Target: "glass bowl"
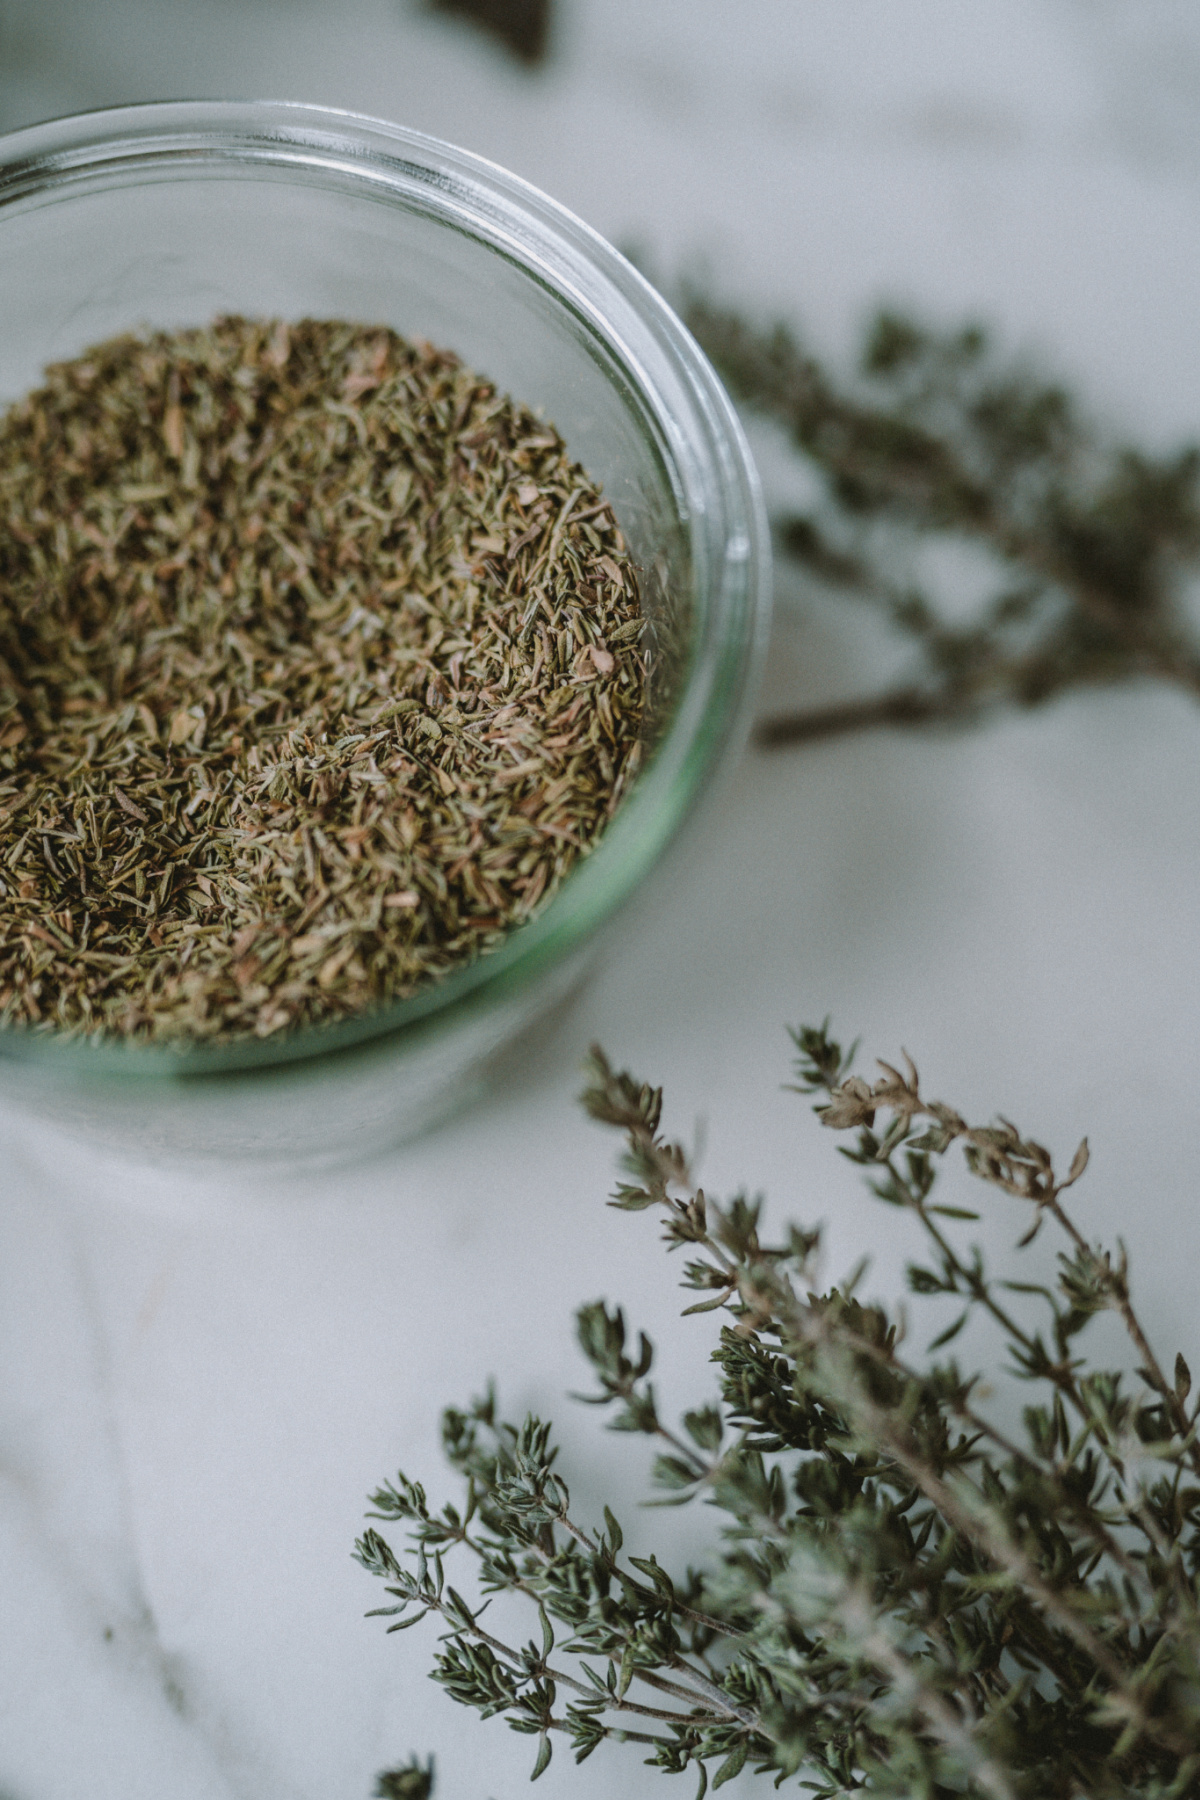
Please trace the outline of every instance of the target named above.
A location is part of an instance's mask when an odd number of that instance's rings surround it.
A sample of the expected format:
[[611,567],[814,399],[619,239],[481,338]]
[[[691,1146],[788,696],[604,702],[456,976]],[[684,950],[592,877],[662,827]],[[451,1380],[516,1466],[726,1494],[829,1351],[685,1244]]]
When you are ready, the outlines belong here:
[[14,1029],[0,1030],[0,1098],[152,1157],[322,1157],[363,1151],[417,1130],[465,1101],[490,1057],[567,993],[740,743],[769,615],[769,543],[756,475],[735,414],[708,362],[661,298],[616,251],[567,211],[519,179],[464,151],[391,124],[296,104],[201,102],[129,107],[59,120],[0,137],[0,407],[37,385],[44,367],[122,331],[202,325],[218,314],[346,318],[445,346],[552,422],[611,502],[641,576],[644,608],[670,680],[651,726],[643,769],[615,819],[544,910],[491,953],[403,1000],[343,1022],[268,1039],[188,1046],[84,1041]]

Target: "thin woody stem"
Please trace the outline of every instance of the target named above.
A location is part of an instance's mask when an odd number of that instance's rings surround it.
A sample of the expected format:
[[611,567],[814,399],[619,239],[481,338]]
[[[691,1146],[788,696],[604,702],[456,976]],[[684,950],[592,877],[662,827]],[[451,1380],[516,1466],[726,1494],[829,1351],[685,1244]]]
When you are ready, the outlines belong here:
[[[1036,667],[1035,659],[1018,659],[1001,669],[990,671],[986,687],[944,694],[912,687],[901,687],[830,706],[769,714],[754,724],[753,741],[763,749],[771,750],[820,742],[858,732],[890,728],[909,729],[936,724],[959,725],[977,716],[978,710],[1002,701],[1005,689],[1016,685]],[[1200,694],[1200,668],[1193,662],[1153,658],[1147,671],[1195,696]]]
[[[1109,1676],[1114,1685],[1124,1687],[1125,1671],[1099,1638],[1045,1585],[1029,1561],[1004,1538],[1000,1559],[1027,1589]],[[934,1473],[914,1461],[904,1447],[895,1441],[892,1428],[871,1402],[855,1398],[855,1410],[870,1412],[876,1439],[948,1519],[996,1560],[995,1548],[981,1543],[978,1524],[954,1497],[950,1489]],[[777,1282],[778,1291],[769,1298],[743,1278],[739,1291],[751,1314],[774,1315],[782,1319],[790,1311],[798,1342],[821,1343],[826,1329],[824,1321],[817,1319],[815,1329],[799,1322],[810,1309],[800,1309],[787,1282]],[[702,1240],[705,1248],[712,1246],[711,1235]]]
[[[458,1621],[456,1629],[485,1644],[506,1663],[511,1672],[524,1678],[546,1677],[557,1685],[562,1685],[590,1700],[597,1698],[597,1690],[567,1673],[542,1661],[529,1670],[525,1667],[517,1651],[486,1631],[474,1619],[469,1627]],[[607,1703],[613,1710],[628,1711],[637,1715],[672,1724],[697,1724],[697,1718],[674,1712],[646,1707],[626,1698],[613,1695]],[[421,1595],[419,1602],[455,1622],[455,1617],[439,1598]]]
[[935,1732],[947,1744],[955,1748],[971,1762],[973,1779],[997,1800],[1016,1800],[1016,1791],[1001,1768],[979,1748],[970,1729],[941,1695],[917,1678],[912,1663],[897,1651],[884,1632],[876,1629],[862,1645],[866,1655],[879,1671],[889,1677],[894,1687],[902,1693],[907,1690]]
[[[1196,1471],[1200,1474],[1200,1446],[1196,1443],[1193,1428],[1174,1389],[1168,1382],[1165,1374],[1134,1310],[1122,1283],[1119,1289],[1114,1285],[1111,1289],[1115,1306],[1154,1386],[1166,1404],[1177,1432],[1187,1442],[1189,1459]],[[1078,1249],[1090,1255],[1092,1250],[1059,1201],[1057,1188],[1045,1206]]]
[[[913,1193],[890,1155],[880,1160],[903,1190],[910,1194],[910,1206],[956,1275],[963,1280],[971,1297],[984,1307],[1011,1336],[1029,1351],[1033,1348],[1033,1340],[994,1296],[987,1285],[975,1278],[958,1257],[948,1240],[930,1216],[923,1200]],[[921,1112],[930,1117],[924,1107]]]
[[771,749],[816,742],[865,730],[893,727],[913,727],[960,716],[964,708],[958,703],[948,703],[939,697],[908,688],[900,688],[850,702],[798,712],[771,714],[756,723],[753,740],[764,749]]
[[[598,1720],[598,1728],[603,1736],[617,1742],[639,1743],[652,1746],[657,1746],[669,1741],[659,1736],[620,1726],[613,1726]],[[571,1734],[572,1728],[568,1721],[551,1717],[545,1721],[545,1728]]]
[[[969,1727],[953,1711],[943,1697],[918,1675],[913,1664],[897,1653],[879,1627],[860,1645],[868,1661],[897,1687],[901,1680],[915,1709],[922,1714],[936,1735],[968,1756],[976,1776],[998,1800],[1015,1800],[1015,1793],[1002,1771],[980,1752]],[[862,1588],[845,1595],[838,1609],[844,1616],[867,1609],[874,1616],[875,1608],[870,1596]],[[787,1535],[780,1523],[768,1514],[758,1514],[757,1523],[763,1535],[786,1541]],[[867,1693],[854,1696],[854,1704],[869,1712],[874,1708],[877,1698]],[[822,1693],[809,1702],[828,1707],[837,1697]],[[857,1627],[859,1620],[847,1618],[847,1622]]]
[[[980,1496],[975,1496],[991,1523],[985,1530],[970,1508],[964,1505],[947,1483],[914,1455],[897,1435],[891,1420],[865,1395],[843,1382],[843,1398],[866,1427],[867,1440],[882,1446],[941,1513],[991,1559],[1005,1568],[1046,1613],[1095,1663],[1124,1698],[1127,1715],[1147,1735],[1171,1750],[1184,1753],[1173,1734],[1165,1733],[1126,1688],[1127,1671],[1103,1641],[1043,1579],[1028,1558],[996,1526],[992,1510]],[[828,1325],[808,1308],[800,1308],[787,1282],[777,1282],[777,1292],[769,1296],[743,1278],[739,1292],[753,1315],[774,1316],[791,1325],[796,1341],[819,1347],[827,1341]],[[703,1247],[716,1249],[710,1234],[704,1234]],[[913,1110],[928,1111],[919,1101]]]
[[[671,1601],[672,1607],[698,1624],[726,1637],[739,1638],[745,1635],[732,1629],[728,1624],[689,1606],[676,1598]],[[584,1547],[592,1554],[601,1555],[600,1548],[588,1534],[579,1527],[563,1512],[558,1515],[558,1522]],[[612,1566],[623,1581],[627,1581],[642,1598],[652,1600],[661,1598],[656,1591],[623,1571],[617,1572],[615,1557]],[[678,1441],[660,1427],[660,1433],[674,1443]]]
[[[1145,1569],[1130,1556],[1102,1523],[1080,1506],[1059,1483],[1060,1504],[1130,1578],[1145,1586],[1149,1586]],[[1053,1473],[1027,1451],[962,1400],[953,1400],[949,1403],[956,1416],[976,1434],[984,1437],[1016,1462],[1044,1479],[1053,1479]],[[839,1336],[857,1353],[915,1383],[923,1382],[920,1373],[902,1359],[858,1334],[839,1326]]]
[[[742,1721],[761,1729],[757,1716],[737,1707],[708,1677],[681,1658],[675,1658],[671,1666],[688,1675],[711,1701]],[[742,1640],[745,1634],[673,1597],[670,1602],[671,1609],[723,1637]],[[563,1512],[556,1520],[593,1554],[600,1554],[599,1547]],[[487,1548],[471,1537],[465,1528],[454,1534],[453,1541],[461,1543],[482,1560],[488,1560]],[[518,1575],[507,1579],[508,1588],[523,1593],[540,1608],[544,1604],[539,1593]],[[615,1559],[612,1567],[644,1600],[660,1599],[655,1590],[622,1571],[616,1571]],[[526,1548],[547,1563],[553,1559],[540,1546],[531,1543]],[[680,1697],[695,1698],[692,1694],[678,1690]],[[643,1679],[643,1671],[636,1672]]]
[[[930,1216],[923,1197],[915,1192],[890,1153],[878,1160],[887,1169],[953,1272],[964,1282],[969,1296],[982,1304],[1013,1337],[1029,1350],[1034,1342],[994,1296],[989,1285],[975,1278]],[[1108,1530],[1084,1508],[1071,1508],[1079,1522],[1125,1573],[1145,1587],[1148,1580],[1145,1569],[1127,1554]],[[1165,1377],[1126,1298],[1122,1315],[1161,1393],[1173,1403],[1172,1415],[1185,1438],[1192,1430],[1172,1389],[1168,1392]],[[1046,1477],[1046,1469],[963,1402],[956,1402],[956,1414],[1015,1459]],[[914,1085],[908,1117],[919,1115],[936,1121],[951,1137],[980,1143],[982,1134],[964,1123],[957,1126],[946,1123],[945,1111],[924,1103]],[[1055,1386],[1063,1392],[1086,1423],[1093,1423],[1070,1369],[1058,1364],[1050,1373]],[[1048,1198],[1040,1199],[1081,1251],[1089,1248],[1057,1198],[1066,1184],[1051,1184]],[[1176,1561],[1143,1504],[1126,1508],[1167,1561]],[[857,1343],[858,1352],[880,1362],[888,1362],[909,1379],[921,1379],[892,1353],[887,1356],[864,1338]],[[1176,1568],[1176,1595],[1194,1615],[1195,1600]],[[820,1083],[831,1096],[839,1080],[825,1078]],[[1000,1183],[1006,1190],[1028,1198],[1007,1181]],[[1113,1449],[1102,1439],[1109,1456]]]
[[[1123,1288],[1110,1286],[1113,1302],[1156,1389],[1165,1402],[1178,1433],[1186,1442],[1188,1456],[1195,1471],[1200,1474],[1200,1449],[1182,1404],[1166,1377]],[[969,1291],[1024,1348],[1032,1349],[1032,1340],[996,1300],[987,1287],[974,1280],[930,1217],[921,1199],[914,1195],[890,1155],[879,1159],[903,1191],[910,1195],[910,1204],[956,1274],[966,1282]],[[1092,1256],[1091,1248],[1062,1206],[1058,1196],[1070,1182],[1056,1183],[1050,1173],[1045,1192],[1030,1192],[1013,1182],[980,1170],[980,1177],[1023,1199],[1032,1200],[1055,1218],[1079,1251]],[[939,1123],[952,1140],[958,1138],[979,1146],[986,1143],[985,1134],[963,1123],[956,1127],[946,1124],[942,1113],[913,1093],[909,1116],[919,1115]],[[1090,1417],[1069,1370],[1057,1364],[1049,1375],[1086,1421]],[[882,1106],[891,1104],[886,1097],[881,1097]]]
[[[890,1416],[865,1395],[855,1378],[826,1361],[826,1371],[869,1442],[882,1446],[947,1520],[975,1544],[989,1560],[1006,1570],[1053,1622],[1085,1652],[1112,1683],[1111,1701],[1121,1697],[1126,1715],[1147,1736],[1174,1753],[1185,1754],[1188,1747],[1172,1732],[1164,1730],[1127,1688],[1128,1671],[1101,1638],[1043,1578],[1028,1557],[1011,1540],[994,1510],[973,1487],[968,1501],[912,1451]],[[830,1334],[824,1320],[811,1319],[792,1301],[790,1322],[798,1340],[819,1349],[829,1344]]]

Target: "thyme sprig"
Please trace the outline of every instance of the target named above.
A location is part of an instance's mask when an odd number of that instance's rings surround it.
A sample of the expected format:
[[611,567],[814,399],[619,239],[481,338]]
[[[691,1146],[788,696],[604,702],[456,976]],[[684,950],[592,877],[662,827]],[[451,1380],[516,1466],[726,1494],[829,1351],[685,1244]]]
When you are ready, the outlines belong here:
[[[758,731],[763,745],[783,745],[870,727],[970,722],[1004,705],[1037,706],[1070,689],[1142,678],[1158,679],[1200,697],[1200,641],[1188,616],[1187,591],[1200,551],[1200,448],[1190,445],[1161,456],[1104,437],[1062,386],[999,357],[978,325],[937,332],[893,312],[881,312],[865,334],[858,370],[844,377],[818,361],[787,326],[763,328],[693,292],[683,298],[686,319],[747,411],[778,424],[820,489],[817,504],[776,519],[777,546],[817,589],[865,603],[909,639],[918,653],[912,677],[852,700],[764,719]],[[979,566],[954,594],[922,567],[922,554],[939,545],[969,550]],[[977,585],[982,597],[963,615],[963,588]]]
[[[699,1297],[685,1311],[726,1314],[715,1349],[720,1401],[687,1412],[678,1431],[663,1420],[651,1380],[653,1347],[603,1301],[580,1309],[577,1334],[614,1427],[655,1441],[654,1478],[668,1504],[707,1495],[726,1517],[712,1566],[676,1582],[658,1559],[624,1556],[621,1528],[606,1507],[602,1529],[575,1516],[546,1423],[500,1421],[493,1394],[443,1416],[447,1457],[466,1484],[466,1505],[431,1512],[421,1487],[401,1474],[372,1497],[376,1517],[406,1524],[410,1548],[399,1557],[372,1527],[356,1548],[361,1562],[388,1584],[396,1630],[435,1612],[446,1628],[433,1673],[454,1697],[539,1738],[534,1776],[547,1766],[554,1732],[568,1736],[580,1761],[606,1740],[637,1742],[663,1771],[699,1770],[700,1794],[748,1768],[798,1780],[823,1800],[850,1794],[1173,1800],[1200,1795],[1200,1411],[1182,1355],[1168,1377],[1132,1304],[1127,1256],[1091,1244],[1063,1200],[1088,1166],[1086,1139],[1061,1174],[1048,1150],[1003,1118],[983,1126],[925,1095],[908,1056],[864,1079],[825,1026],[796,1031],[797,1081],[826,1127],[855,1135],[843,1152],[864,1168],[877,1199],[912,1214],[929,1253],[907,1270],[913,1296],[959,1301],[956,1318],[916,1357],[887,1309],[859,1298],[864,1269],[822,1293],[817,1274],[820,1231],[790,1225],[775,1242],[762,1234],[762,1202],[740,1193],[719,1204],[695,1182],[685,1148],[660,1132],[662,1095],[593,1054],[584,1106],[626,1137],[624,1176],[610,1202],[623,1211],[659,1210],[667,1248],[686,1250],[682,1286]],[[980,1215],[934,1196],[940,1162],[957,1143],[973,1176],[1026,1209],[1020,1246],[1028,1249],[1048,1222],[1063,1235],[1053,1271],[1031,1283],[993,1277],[978,1248],[960,1249],[955,1230]],[[1005,1337],[1010,1374],[1040,1390],[1016,1435],[945,1350],[976,1312],[987,1313]],[[1137,1363],[1135,1376],[1091,1366],[1079,1339],[1104,1312],[1122,1322]],[[524,1645],[496,1637],[480,1618],[491,1596],[514,1595],[535,1607],[541,1635]],[[460,1549],[473,1555],[480,1604],[448,1585],[445,1560]]]

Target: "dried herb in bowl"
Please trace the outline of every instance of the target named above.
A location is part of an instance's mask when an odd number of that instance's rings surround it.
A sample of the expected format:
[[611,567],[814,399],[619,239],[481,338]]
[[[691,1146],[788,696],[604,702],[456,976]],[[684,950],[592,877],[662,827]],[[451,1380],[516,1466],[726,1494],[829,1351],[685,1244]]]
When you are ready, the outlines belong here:
[[205,329],[116,339],[47,371],[46,383],[0,419],[0,1020],[30,1028],[151,1040],[260,1036],[349,1015],[410,991],[493,946],[537,909],[603,829],[637,768],[644,683],[638,586],[611,510],[552,429],[446,352],[346,322],[222,319]]

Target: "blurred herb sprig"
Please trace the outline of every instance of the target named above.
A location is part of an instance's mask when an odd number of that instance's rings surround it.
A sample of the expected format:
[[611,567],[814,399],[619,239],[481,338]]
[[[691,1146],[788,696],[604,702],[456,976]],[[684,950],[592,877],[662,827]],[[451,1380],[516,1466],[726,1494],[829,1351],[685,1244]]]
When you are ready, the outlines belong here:
[[423,1763],[419,1758],[412,1757],[407,1764],[382,1772],[377,1779],[374,1791],[374,1800],[429,1800],[434,1791],[434,1765],[432,1757]]
[[514,57],[531,68],[542,65],[549,55],[554,17],[553,0],[420,0],[424,10],[457,18],[479,29],[498,42]]
[[[855,1136],[843,1153],[862,1166],[879,1201],[911,1213],[927,1253],[907,1271],[917,1301],[955,1299],[959,1310],[921,1357],[905,1350],[901,1321],[859,1297],[863,1271],[822,1293],[816,1269],[820,1232],[791,1225],[772,1241],[763,1235],[761,1202],[739,1195],[720,1205],[695,1184],[684,1147],[660,1134],[661,1093],[593,1056],[586,1109],[625,1135],[625,1175],[611,1202],[624,1211],[658,1210],[669,1249],[683,1248],[690,1312],[726,1314],[714,1349],[720,1397],[668,1425],[651,1384],[652,1346],[603,1301],[581,1308],[577,1331],[614,1429],[645,1434],[657,1444],[655,1479],[669,1503],[707,1496],[726,1517],[711,1567],[676,1579],[657,1557],[626,1556],[620,1524],[606,1507],[601,1525],[578,1518],[545,1422],[504,1423],[491,1393],[442,1419],[446,1454],[465,1485],[463,1504],[432,1510],[422,1487],[401,1473],[372,1495],[373,1518],[404,1525],[409,1543],[398,1554],[373,1526],[355,1547],[360,1562],[386,1585],[394,1631],[432,1614],[444,1628],[432,1675],[455,1699],[536,1738],[535,1779],[563,1733],[581,1761],[605,1742],[635,1742],[662,1771],[698,1770],[700,1795],[748,1768],[799,1782],[822,1800],[853,1794],[1008,1800],[1192,1800],[1200,1794],[1200,1410],[1182,1354],[1166,1374],[1133,1307],[1126,1256],[1089,1243],[1063,1201],[1088,1164],[1086,1140],[1060,1176],[1048,1151],[1004,1119],[981,1127],[924,1094],[911,1061],[863,1079],[825,1026],[795,1032],[799,1091],[817,1094],[822,1124]],[[956,1229],[979,1214],[934,1197],[939,1165],[960,1144],[972,1175],[1020,1206],[1023,1248],[1051,1225],[1062,1243],[1054,1266],[1027,1283],[991,1277],[979,1250],[958,1247]],[[1002,1332],[1012,1375],[1036,1389],[1017,1433],[1000,1424],[982,1381],[940,1353],[979,1310]],[[1101,1313],[1121,1320],[1137,1363],[1135,1376],[1091,1365],[1079,1341]],[[495,1635],[483,1612],[496,1594],[527,1603],[536,1631],[524,1644]],[[448,1582],[450,1556],[473,1563],[479,1602]],[[433,1777],[416,1764],[394,1774],[425,1800]]]
[[[777,548],[820,587],[876,608],[918,651],[912,677],[851,701],[768,718],[758,728],[761,743],[779,746],[873,726],[968,722],[1001,705],[1035,706],[1070,689],[1146,677],[1163,680],[1200,698],[1200,639],[1188,616],[1185,587],[1200,574],[1200,449],[1192,445],[1160,457],[1102,437],[1063,387],[1000,359],[979,326],[936,332],[894,312],[882,312],[867,330],[857,371],[844,379],[817,360],[784,325],[762,328],[694,291],[683,294],[683,315],[744,409],[781,427],[792,449],[819,478],[820,504],[775,520]],[[946,608],[934,582],[903,570],[913,552],[938,541],[970,546],[990,564],[985,596],[965,619]]]

